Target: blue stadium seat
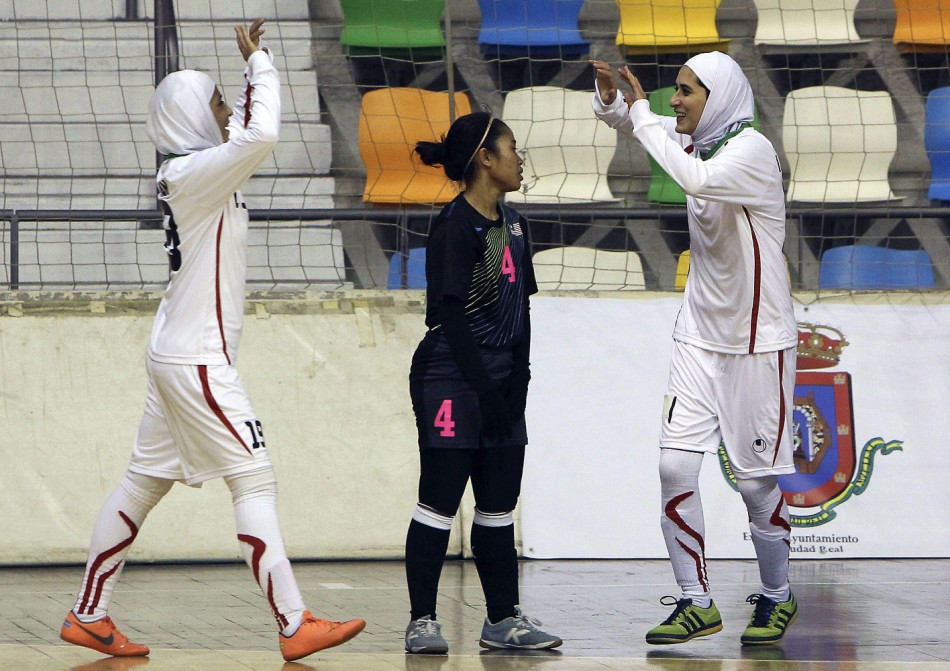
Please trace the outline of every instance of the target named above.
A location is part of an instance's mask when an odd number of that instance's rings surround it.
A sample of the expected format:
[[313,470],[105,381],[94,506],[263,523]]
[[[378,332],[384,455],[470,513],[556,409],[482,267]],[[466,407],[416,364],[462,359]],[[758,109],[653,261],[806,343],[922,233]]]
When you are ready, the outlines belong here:
[[387,289],[425,289],[427,285],[425,270],[426,258],[426,251],[424,247],[409,249],[408,257],[398,252],[394,253],[390,260],[390,267],[387,279]]
[[891,289],[907,289],[930,288],[935,287],[932,263],[928,253],[924,250],[904,250],[888,249],[885,259],[885,285]]
[[497,58],[506,58],[522,56],[578,56],[588,52],[590,43],[583,39],[579,31],[578,16],[584,0],[479,0],[482,18],[478,41],[486,55]]
[[924,136],[926,150],[930,160],[931,174],[931,180],[928,195],[930,199],[950,201],[950,87],[943,87],[932,90],[927,98],[926,105]]
[[819,286],[823,289],[881,290],[898,289],[914,289],[934,287],[933,269],[930,258],[925,250],[899,250],[867,245],[846,245],[827,250],[822,256],[819,277]]

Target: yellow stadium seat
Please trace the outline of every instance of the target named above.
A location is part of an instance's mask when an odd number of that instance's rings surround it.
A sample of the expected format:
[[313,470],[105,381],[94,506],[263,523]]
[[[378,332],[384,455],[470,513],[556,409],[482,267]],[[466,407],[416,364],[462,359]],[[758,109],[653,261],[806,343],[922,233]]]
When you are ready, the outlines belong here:
[[620,13],[620,21],[616,41],[628,54],[696,52],[717,50],[727,51],[729,40],[721,39],[716,26],[716,13],[721,0],[617,0]]
[[681,291],[685,290],[686,282],[688,277],[690,257],[690,250],[688,249],[679,255],[677,263],[675,278],[675,288],[677,291]]
[[[367,93],[362,100],[359,123],[358,146],[367,174],[363,197],[364,202],[380,204],[428,204],[449,202],[458,194],[456,188],[446,177],[442,168],[423,165],[413,150],[417,141],[438,141],[450,127],[449,94],[442,92],[435,92],[412,88],[382,88]],[[455,93],[455,117],[471,113],[470,101],[464,93]]]

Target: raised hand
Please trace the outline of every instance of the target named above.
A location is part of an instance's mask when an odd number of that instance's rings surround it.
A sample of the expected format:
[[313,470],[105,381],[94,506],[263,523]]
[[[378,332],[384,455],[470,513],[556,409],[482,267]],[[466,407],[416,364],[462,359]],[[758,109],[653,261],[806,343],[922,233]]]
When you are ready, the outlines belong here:
[[[604,61],[592,60],[591,63],[595,70],[597,85],[603,104],[609,105],[613,103],[618,93],[618,85],[613,71],[610,65]],[[629,108],[636,100],[646,99],[646,95],[639,81],[627,65],[618,69],[619,77],[631,87],[632,93],[623,92],[623,99]]]
[[600,93],[600,97],[604,104],[609,105],[613,103],[617,94],[617,83],[611,67],[608,63],[598,60],[591,60],[590,62],[594,69],[596,74],[597,87]]
[[249,60],[249,56],[260,49],[260,38],[265,32],[262,28],[265,21],[263,18],[258,18],[253,22],[249,28],[242,25],[238,25],[234,26],[238,46],[245,61]]
[[629,68],[625,64],[619,71],[621,79],[629,85],[632,91],[632,96],[624,93],[625,102],[630,106],[634,101],[639,100],[646,99],[647,97],[641,84],[638,79]]

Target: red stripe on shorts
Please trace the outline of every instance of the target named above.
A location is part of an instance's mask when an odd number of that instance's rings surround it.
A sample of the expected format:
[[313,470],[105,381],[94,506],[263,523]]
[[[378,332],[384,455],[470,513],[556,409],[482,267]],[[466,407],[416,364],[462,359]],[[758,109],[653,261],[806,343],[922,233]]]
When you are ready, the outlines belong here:
[[772,464],[774,467],[777,458],[783,435],[784,435],[786,412],[786,400],[784,394],[784,387],[783,383],[784,371],[784,351],[777,351],[778,361],[778,383],[780,394],[780,407],[779,422],[776,442],[774,448],[773,460]]
[[204,396],[209,407],[216,416],[234,437],[249,454],[253,454],[219,406],[211,391],[208,378],[206,364],[197,366]]

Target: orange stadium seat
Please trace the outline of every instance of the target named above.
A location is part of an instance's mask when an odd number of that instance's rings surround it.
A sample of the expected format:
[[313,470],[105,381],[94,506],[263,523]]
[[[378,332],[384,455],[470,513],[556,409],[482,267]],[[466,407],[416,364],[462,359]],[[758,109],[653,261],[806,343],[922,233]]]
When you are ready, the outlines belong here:
[[[450,202],[457,194],[455,187],[446,177],[441,167],[432,167],[422,164],[413,150],[417,141],[438,141],[451,125],[448,93],[411,88],[383,88],[368,92],[363,98],[360,113],[358,139],[359,150],[367,172],[363,196],[364,202],[380,204],[429,204]],[[471,105],[465,93],[455,93],[455,117],[471,113]]]
[[897,18],[893,40],[898,49],[903,52],[944,52],[950,42],[950,0],[894,0]]

